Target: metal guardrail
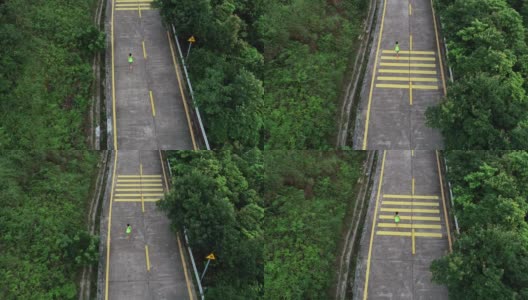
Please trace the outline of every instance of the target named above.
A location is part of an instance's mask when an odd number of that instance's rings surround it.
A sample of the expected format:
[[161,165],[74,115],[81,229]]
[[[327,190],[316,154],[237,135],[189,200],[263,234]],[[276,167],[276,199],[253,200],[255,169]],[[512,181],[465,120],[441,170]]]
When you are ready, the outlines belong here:
[[449,79],[452,83],[454,80],[454,74],[451,67],[448,63],[448,55],[449,51],[448,50],[446,38],[443,36],[444,28],[440,16],[438,12],[434,7],[434,3],[436,3],[436,1],[431,1],[432,9],[433,9],[435,13],[435,17],[437,22],[440,26],[440,30],[439,34],[442,36],[443,44],[443,52],[445,53],[444,58],[444,63],[447,68],[449,72]]
[[[192,250],[189,243],[189,239],[187,235],[187,230],[185,227],[183,231],[184,235],[185,243],[191,262],[198,287],[198,288],[200,295],[200,300],[204,300],[205,298],[198,270],[197,269],[193,254],[192,255]],[[167,158],[166,161],[168,168],[170,176],[171,179],[172,177],[172,173],[169,160]]]
[[[460,234],[460,231],[457,217],[455,212],[454,203],[454,196],[452,190],[452,186],[450,182],[446,180],[446,181],[448,185],[450,202],[451,203],[451,207],[453,214],[455,225],[456,230],[457,234]],[[445,156],[443,156],[443,160],[445,169],[445,174],[447,177],[448,169],[448,165]]]
[[192,103],[190,103],[193,111],[193,124],[200,133],[202,140],[205,144],[206,150],[211,150],[209,144],[203,125],[199,109],[196,103],[194,98],[194,94],[191,83],[189,79],[188,73],[185,60],[182,54],[181,48],[176,31],[173,24],[171,25],[172,33],[174,39],[177,47],[180,59],[182,63],[183,69]]

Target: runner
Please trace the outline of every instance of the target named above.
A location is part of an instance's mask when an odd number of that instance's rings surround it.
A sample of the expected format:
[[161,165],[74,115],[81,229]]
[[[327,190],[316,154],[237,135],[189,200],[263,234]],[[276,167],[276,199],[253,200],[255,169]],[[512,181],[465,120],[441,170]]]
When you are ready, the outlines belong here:
[[396,225],[397,230],[398,229],[398,225],[400,221],[400,215],[399,217],[398,212],[395,212],[394,220]]
[[129,70],[132,71],[133,69],[133,65],[134,59],[131,53],[129,53],[128,61],[129,63]]
[[396,57],[399,58],[399,52],[400,50],[398,41],[396,41],[394,51],[395,49],[396,55]]
[[130,225],[131,224],[127,224],[126,232],[127,238],[127,240],[130,240],[131,233],[132,229]]

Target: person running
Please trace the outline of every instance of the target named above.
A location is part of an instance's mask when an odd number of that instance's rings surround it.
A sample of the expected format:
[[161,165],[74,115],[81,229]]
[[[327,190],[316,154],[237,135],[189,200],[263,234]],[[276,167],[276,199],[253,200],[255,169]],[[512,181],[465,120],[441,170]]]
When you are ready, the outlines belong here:
[[130,225],[131,224],[127,224],[126,230],[127,240],[130,240],[130,236],[131,236],[132,229]]
[[396,53],[396,57],[399,58],[399,52],[400,50],[398,41],[396,41],[394,50]]
[[128,59],[129,65],[129,70],[131,71],[133,70],[133,66],[134,58],[130,52],[129,55]]
[[395,225],[396,223],[396,228],[398,228],[398,225],[400,221],[400,215],[399,217],[398,212],[395,212],[394,219]]

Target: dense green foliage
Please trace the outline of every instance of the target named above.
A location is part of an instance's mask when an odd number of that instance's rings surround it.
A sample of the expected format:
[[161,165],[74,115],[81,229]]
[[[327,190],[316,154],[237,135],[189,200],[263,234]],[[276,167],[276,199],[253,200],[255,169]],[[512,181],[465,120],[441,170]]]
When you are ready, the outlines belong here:
[[206,299],[226,299],[241,300],[256,299],[262,297],[263,273],[263,230],[262,226],[264,215],[260,194],[262,190],[263,166],[262,153],[258,150],[252,150],[241,155],[234,154],[228,151],[221,152],[201,151],[197,152],[185,151],[176,151],[168,153],[173,176],[171,192],[158,204],[167,212],[174,226],[178,229],[187,228],[191,246],[195,257],[200,265],[198,269],[204,269],[202,264],[209,253],[213,252],[217,259],[211,263],[204,279],[204,285],[207,286]]
[[261,144],[263,119],[262,115],[263,97],[264,92],[261,71],[263,64],[263,57],[259,50],[254,27],[264,0],[249,1],[245,0],[184,0],[180,1],[156,0],[157,4],[161,7],[162,16],[167,23],[174,24],[178,34],[183,42],[192,35],[198,40],[193,46],[188,62],[188,66],[196,100],[202,114],[206,131],[213,148],[249,148]]
[[77,292],[77,276],[81,266],[98,262],[98,239],[86,232],[85,213],[96,169],[97,153],[78,151],[61,152],[55,151],[2,151],[0,155],[0,243],[0,299],[75,299]]
[[34,1],[26,0],[8,0],[0,2],[0,39],[2,43],[0,50],[0,149],[85,149],[84,140],[83,123],[90,100],[90,87],[92,80],[92,73],[90,59],[94,52],[104,48],[104,34],[92,25],[90,13],[95,0],[80,0],[76,1],[62,0]]
[[[528,23],[523,24],[523,18],[504,0],[438,0],[437,5],[444,27],[443,32],[447,38],[449,50],[449,63],[455,75],[455,83],[448,87],[447,98],[439,106],[429,109],[427,113],[429,124],[440,129],[444,136],[447,149],[528,149],[528,49],[526,41],[526,29]],[[510,0],[511,4],[524,14],[525,21],[528,16],[528,5],[526,1]]]
[[355,184],[360,175],[362,163],[365,158],[365,152],[357,151],[339,152],[285,151],[267,151],[265,155],[265,193],[264,199],[266,208],[265,229],[265,279],[264,283],[265,299],[273,300],[278,299],[329,299],[329,291],[334,279],[337,248],[345,213],[349,205],[353,205],[355,198]]
[[432,263],[433,279],[448,286],[451,299],[528,299],[528,151],[512,152],[490,152],[478,151],[464,152],[454,151],[447,154],[449,169],[448,176],[453,185],[455,200],[455,210],[459,221],[461,233],[454,244],[452,253]]
[[328,149],[334,147],[335,132],[337,127],[336,120],[344,76],[349,60],[357,46],[362,23],[368,6],[368,1],[362,0],[325,1],[321,0],[289,1],[269,0],[269,7],[257,25],[265,46],[265,121],[267,149]]

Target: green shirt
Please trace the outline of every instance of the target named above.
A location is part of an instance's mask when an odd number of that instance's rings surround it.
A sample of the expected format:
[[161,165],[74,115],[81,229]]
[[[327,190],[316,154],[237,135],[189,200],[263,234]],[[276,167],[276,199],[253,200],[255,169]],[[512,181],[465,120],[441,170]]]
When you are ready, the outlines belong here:
[[128,57],[128,62],[131,63],[133,63],[133,57],[131,56]]
[[132,229],[131,230],[131,226],[128,226],[126,230],[126,233],[129,234],[130,234]]
[[400,221],[400,217],[397,215],[394,217],[395,223],[399,223]]
[[395,47],[395,51],[398,52],[400,51],[399,45],[396,45]]

